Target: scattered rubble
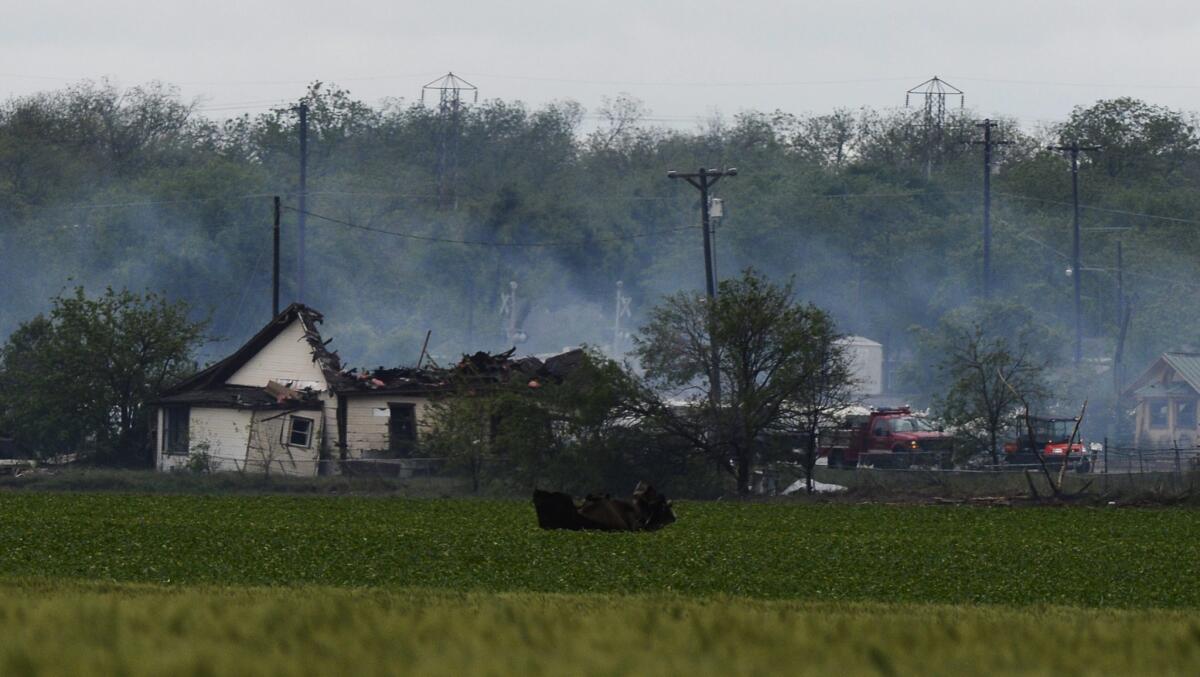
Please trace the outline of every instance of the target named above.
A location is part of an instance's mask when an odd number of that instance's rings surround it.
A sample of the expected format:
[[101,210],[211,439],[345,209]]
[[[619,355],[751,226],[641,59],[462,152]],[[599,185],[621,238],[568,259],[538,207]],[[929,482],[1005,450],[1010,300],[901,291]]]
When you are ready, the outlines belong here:
[[391,392],[423,392],[441,390],[463,385],[492,384],[515,382],[524,383],[531,389],[541,388],[548,382],[559,382],[583,363],[584,354],[581,349],[571,350],[544,360],[530,356],[513,359],[515,348],[499,353],[477,352],[473,354],[464,354],[459,362],[452,367],[444,368],[435,365],[419,368],[404,367],[365,369],[353,368],[339,372],[339,390],[375,390]]

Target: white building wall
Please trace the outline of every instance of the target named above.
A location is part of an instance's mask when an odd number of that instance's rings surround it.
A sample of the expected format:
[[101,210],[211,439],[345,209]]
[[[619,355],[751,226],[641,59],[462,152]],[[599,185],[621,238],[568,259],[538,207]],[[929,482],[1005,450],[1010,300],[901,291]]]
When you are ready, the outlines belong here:
[[386,451],[389,446],[389,429],[390,415],[389,404],[397,404],[410,403],[415,405],[415,414],[418,426],[418,442],[427,429],[428,399],[421,397],[380,395],[382,396],[347,396],[346,434],[347,456],[353,459],[362,458],[365,452],[374,451]]
[[[287,412],[264,410],[253,414],[253,425],[245,458],[245,466],[248,472],[304,476],[314,476],[318,474],[320,443],[324,430],[325,418],[321,410],[299,410]],[[314,420],[314,430],[308,447],[289,444],[287,438],[291,416],[298,416]]]
[[251,421],[251,415],[249,411],[235,409],[192,407],[189,419],[189,448],[192,453],[206,450],[212,460],[211,469],[215,471],[238,470],[245,461]]
[[158,467],[164,471],[187,468],[191,453],[208,452],[211,461],[210,469],[214,471],[239,470],[245,463],[251,420],[250,411],[224,408],[192,406],[189,412],[189,455],[162,453],[163,439],[162,434],[163,414],[160,408],[159,456]]
[[318,390],[327,390],[327,385],[324,375],[313,359],[311,346],[305,338],[301,322],[296,319],[227,380],[227,384],[262,387],[272,380],[302,388],[308,385]]

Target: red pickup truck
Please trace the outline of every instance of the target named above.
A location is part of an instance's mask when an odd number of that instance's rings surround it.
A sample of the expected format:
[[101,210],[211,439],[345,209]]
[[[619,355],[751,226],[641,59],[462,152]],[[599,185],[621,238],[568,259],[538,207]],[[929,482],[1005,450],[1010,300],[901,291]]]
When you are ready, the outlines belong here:
[[952,461],[954,438],[927,419],[913,414],[908,407],[891,409],[877,409],[865,414],[849,415],[839,427],[826,429],[821,432],[819,454],[827,459],[830,468],[852,468],[860,464],[878,467],[905,468],[915,465],[949,467]]

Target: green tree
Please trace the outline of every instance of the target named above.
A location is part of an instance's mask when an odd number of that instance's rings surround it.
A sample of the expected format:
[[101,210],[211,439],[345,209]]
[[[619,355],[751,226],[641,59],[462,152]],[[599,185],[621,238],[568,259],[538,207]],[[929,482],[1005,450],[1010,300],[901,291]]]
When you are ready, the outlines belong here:
[[812,319],[813,350],[805,363],[806,377],[798,384],[786,409],[804,445],[800,461],[805,473],[806,493],[813,493],[813,472],[818,456],[818,446],[820,430],[835,420],[855,399],[854,388],[856,384],[850,363],[850,358],[828,315],[821,314]]
[[[587,351],[576,366],[559,378],[515,378],[510,382],[483,385],[468,378],[452,379],[453,387],[431,405],[430,433],[425,440],[430,452],[449,459],[451,466],[469,475],[476,492],[485,478],[484,469],[494,465],[504,465],[508,479],[522,488],[547,487],[563,490],[591,491],[599,487],[612,488],[611,467],[625,464],[624,450],[616,440],[629,441],[631,431],[622,419],[630,381],[619,364],[593,351]],[[619,483],[631,485],[625,474]]]
[[947,313],[934,331],[919,330],[923,358],[937,366],[930,388],[935,392],[934,403],[940,417],[959,428],[961,434],[976,437],[987,450],[994,465],[999,465],[998,443],[1000,434],[1022,402],[1040,403],[1048,396],[1047,375],[1056,353],[1053,335],[1028,307],[1005,301],[981,301]]
[[[795,301],[791,284],[777,285],[749,268],[737,279],[721,281],[718,298],[711,304],[698,292],[673,294],[650,312],[650,319],[635,338],[635,353],[646,373],[632,406],[649,422],[689,442],[693,448],[733,475],[739,495],[749,494],[755,462],[762,460],[774,437],[802,433],[801,410],[818,419],[835,392],[844,391],[850,379],[836,342],[838,338],[832,319],[822,309]],[[721,386],[720,399],[714,396],[710,374],[713,343],[715,337]]]
[[1182,166],[1183,162],[1200,148],[1200,136],[1197,132],[1195,118],[1183,113],[1128,97],[1101,100],[1088,107],[1077,106],[1068,119],[1059,129],[1060,142],[1069,143],[1076,140],[1084,145],[1098,145],[1102,149],[1094,159],[1110,178],[1137,181],[1153,178],[1147,174],[1167,175]]
[[150,404],[167,386],[195,370],[194,353],[205,340],[206,322],[189,320],[189,307],[183,303],[172,303],[153,293],[139,294],[108,289],[98,297],[88,297],[81,286],[53,299],[50,312],[22,324],[0,350],[0,428],[10,431],[18,442],[42,456],[83,451],[99,462],[140,466],[150,462]]

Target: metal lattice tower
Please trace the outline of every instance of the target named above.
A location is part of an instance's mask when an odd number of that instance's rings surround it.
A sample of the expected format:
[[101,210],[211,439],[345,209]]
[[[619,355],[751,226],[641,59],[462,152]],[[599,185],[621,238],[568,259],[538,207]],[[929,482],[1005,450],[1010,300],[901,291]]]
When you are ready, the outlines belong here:
[[925,134],[927,173],[931,172],[935,157],[941,153],[944,127],[947,107],[947,100],[957,97],[960,110],[965,104],[965,96],[963,91],[936,76],[906,91],[905,107],[909,106],[913,96],[924,97],[924,109],[922,120]]
[[425,105],[427,95],[431,98],[436,96],[438,103],[438,131],[437,129],[439,202],[441,207],[452,207],[456,205],[454,186],[456,180],[458,147],[461,128],[461,114],[465,105],[464,96],[470,94],[472,104],[478,102],[478,88],[472,84],[450,72],[422,86],[421,101]]
[[478,88],[465,80],[457,76],[450,71],[446,75],[422,86],[421,104],[426,103],[426,96],[437,94],[440,110],[457,109],[462,105],[463,93],[468,91],[471,95],[473,104],[478,101]]

